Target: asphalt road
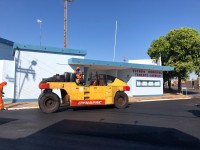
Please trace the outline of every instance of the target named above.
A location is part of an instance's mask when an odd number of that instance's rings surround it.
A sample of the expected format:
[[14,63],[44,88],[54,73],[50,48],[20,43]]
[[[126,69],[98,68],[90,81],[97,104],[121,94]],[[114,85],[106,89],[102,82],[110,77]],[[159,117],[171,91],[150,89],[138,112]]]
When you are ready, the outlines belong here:
[[89,149],[96,150],[126,150],[124,149],[133,150],[162,150],[169,150],[200,149],[200,108],[193,106],[197,103],[200,103],[200,100],[196,99],[189,100],[177,100],[153,102],[143,102],[131,103],[128,108],[121,110],[110,106],[106,107],[80,108],[74,110],[72,109],[62,108],[58,113],[50,114],[44,114],[39,109],[21,110],[9,110],[0,111],[0,150],[16,149],[19,150],[27,149],[36,150],[49,150],[54,149],[61,150],[65,149],[74,150]]

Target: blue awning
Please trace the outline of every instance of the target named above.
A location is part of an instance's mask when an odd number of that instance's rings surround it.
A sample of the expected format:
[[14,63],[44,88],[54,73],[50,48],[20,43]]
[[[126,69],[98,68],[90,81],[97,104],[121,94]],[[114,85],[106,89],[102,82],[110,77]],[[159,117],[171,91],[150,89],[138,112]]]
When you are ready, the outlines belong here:
[[73,65],[77,65],[87,67],[101,69],[106,69],[104,70],[113,69],[121,69],[119,70],[135,68],[140,69],[154,70],[167,71],[173,71],[174,69],[173,67],[167,66],[161,66],[153,65],[141,64],[127,63],[121,62],[105,61],[98,60],[84,59],[76,58],[72,58],[68,60],[68,64]]

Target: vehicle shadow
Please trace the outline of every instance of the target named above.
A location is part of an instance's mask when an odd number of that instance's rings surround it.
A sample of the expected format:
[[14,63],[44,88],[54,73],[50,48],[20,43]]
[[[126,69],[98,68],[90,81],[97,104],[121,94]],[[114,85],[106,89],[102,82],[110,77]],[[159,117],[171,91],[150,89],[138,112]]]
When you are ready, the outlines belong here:
[[[68,109],[72,109],[73,111],[86,110],[100,110],[115,109],[119,109],[117,108],[113,105],[109,105],[95,106],[84,106],[76,107],[72,107],[65,105],[61,105],[63,106],[60,106],[59,110],[56,112],[62,112],[68,110]],[[128,104],[128,105],[125,109],[130,107],[131,104]]]
[[68,110],[68,109],[72,109],[73,111],[86,110],[91,110],[106,109],[114,109],[115,108],[114,105],[109,105],[105,106],[85,106],[75,107],[65,106],[61,106],[58,111],[58,112],[62,112]]
[[0,138],[0,149],[4,149],[9,148],[12,144],[17,150],[26,149],[48,150],[55,149],[78,149],[111,150],[131,149],[138,150],[145,149],[152,150],[171,149],[176,150],[174,149],[184,150],[191,149],[195,150],[200,149],[200,141],[199,139],[188,134],[182,132],[176,129],[160,127],[156,127],[139,125],[132,125],[111,123],[97,122],[84,121],[68,120],[62,120],[54,124],[27,137],[13,140]]

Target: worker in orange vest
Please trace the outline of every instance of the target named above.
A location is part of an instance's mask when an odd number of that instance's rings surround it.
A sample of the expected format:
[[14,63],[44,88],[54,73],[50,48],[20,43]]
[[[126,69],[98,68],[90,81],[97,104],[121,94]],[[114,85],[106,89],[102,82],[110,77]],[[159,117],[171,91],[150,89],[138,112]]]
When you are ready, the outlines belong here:
[[6,83],[5,81],[1,83],[0,86],[0,110],[4,110],[4,106],[2,96],[3,98],[4,91],[3,93],[3,88],[6,84],[7,86],[7,81]]
[[76,76],[76,83],[79,85],[82,81],[83,83],[82,79],[83,81],[83,73],[80,69],[80,67],[76,67],[76,70],[74,72]]

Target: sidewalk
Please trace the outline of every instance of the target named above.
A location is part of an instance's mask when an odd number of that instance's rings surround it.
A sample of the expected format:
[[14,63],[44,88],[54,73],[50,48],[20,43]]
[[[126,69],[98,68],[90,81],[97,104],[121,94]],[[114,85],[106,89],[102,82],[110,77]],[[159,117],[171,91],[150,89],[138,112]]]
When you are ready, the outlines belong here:
[[[156,101],[171,100],[186,99],[190,99],[194,97],[190,95],[175,94],[167,93],[166,93],[162,96],[153,96],[137,97],[129,97],[129,101],[132,102],[143,102],[152,101]],[[200,95],[199,96],[200,98]]]
[[32,109],[39,108],[38,103],[39,102],[18,102],[14,103],[10,102],[4,102],[4,106],[5,110],[15,110],[28,109]]

